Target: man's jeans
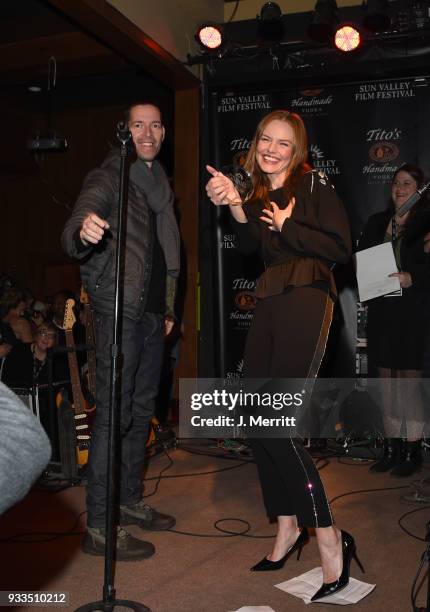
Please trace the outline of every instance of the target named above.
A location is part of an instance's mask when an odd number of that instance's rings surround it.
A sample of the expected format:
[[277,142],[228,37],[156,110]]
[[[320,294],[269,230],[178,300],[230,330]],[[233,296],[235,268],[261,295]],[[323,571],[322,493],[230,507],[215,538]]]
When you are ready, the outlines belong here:
[[[118,450],[121,460],[120,471],[120,504],[131,504],[141,499],[141,480],[145,454],[145,445],[157,395],[164,349],[164,318],[161,314],[145,313],[140,321],[123,318],[122,343],[123,365],[121,371],[121,444]],[[113,326],[112,317],[96,314],[95,319],[95,327],[97,359],[97,388],[96,415],[92,431],[88,469],[87,504],[88,517],[87,522],[90,527],[105,527],[108,434],[111,368],[110,346],[112,342]]]

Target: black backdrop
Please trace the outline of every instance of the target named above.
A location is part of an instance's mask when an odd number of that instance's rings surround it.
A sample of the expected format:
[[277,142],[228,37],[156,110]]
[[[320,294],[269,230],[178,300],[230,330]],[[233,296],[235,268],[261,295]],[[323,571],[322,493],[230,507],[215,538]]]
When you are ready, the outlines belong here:
[[[305,122],[309,139],[309,157],[314,167],[325,171],[345,203],[355,242],[368,216],[388,205],[392,174],[403,162],[413,162],[421,166],[426,174],[430,174],[430,123],[427,118],[430,101],[430,87],[420,85],[426,80],[411,78],[386,79],[312,88],[267,87],[263,90],[251,87],[211,91],[207,96],[206,129],[208,134],[203,151],[203,162],[219,167],[231,164],[233,159],[247,149],[260,117],[277,108],[286,108],[300,114]],[[252,319],[255,281],[262,267],[256,259],[242,257],[235,249],[235,237],[228,221],[228,210],[216,209],[203,196],[201,205],[200,346],[200,376],[240,377],[245,336]],[[330,364],[326,364],[326,375],[353,376],[355,367],[356,301],[354,270],[351,263],[337,269],[336,274],[340,295],[331,336]],[[203,183],[209,176],[203,171]]]

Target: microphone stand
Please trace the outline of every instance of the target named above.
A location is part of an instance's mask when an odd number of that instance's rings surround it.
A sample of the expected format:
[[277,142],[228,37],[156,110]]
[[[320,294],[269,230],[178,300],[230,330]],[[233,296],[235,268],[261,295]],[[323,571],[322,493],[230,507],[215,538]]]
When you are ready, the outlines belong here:
[[121,155],[119,193],[117,223],[118,221],[116,252],[115,285],[113,328],[113,342],[111,346],[111,369],[107,471],[105,546],[105,564],[103,594],[103,600],[87,604],[78,608],[75,612],[85,612],[96,611],[111,612],[117,607],[121,609],[130,609],[139,612],[152,612],[143,604],[128,600],[120,600],[115,598],[114,577],[114,553],[116,541],[115,506],[117,484],[116,469],[118,430],[118,417],[120,410],[120,389],[122,326],[125,240],[128,193],[128,176],[126,172],[127,146],[132,137],[125,122],[119,122],[117,126],[117,137],[121,144]]
[[[412,602],[413,612],[430,612],[430,573],[429,575],[430,567],[430,522],[428,522],[426,526],[427,531],[425,539],[428,543],[426,549],[422,555],[420,568],[419,572],[416,577],[412,588],[411,597]],[[417,607],[414,603],[418,593],[414,593],[416,584],[419,574],[424,566],[426,562],[428,566],[427,573],[427,594],[426,607]]]
[[409,198],[398,210],[396,214],[400,216],[404,216],[420,199],[429,187],[430,185],[430,181],[428,181]]

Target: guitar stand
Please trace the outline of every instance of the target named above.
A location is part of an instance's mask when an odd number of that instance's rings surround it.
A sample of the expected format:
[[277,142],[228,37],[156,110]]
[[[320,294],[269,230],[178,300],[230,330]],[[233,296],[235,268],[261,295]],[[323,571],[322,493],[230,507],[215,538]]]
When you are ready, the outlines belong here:
[[118,232],[116,250],[115,287],[113,338],[113,342],[111,346],[111,369],[108,446],[107,476],[106,517],[105,531],[106,535],[105,554],[105,566],[103,592],[103,600],[81,606],[74,612],[87,612],[94,611],[113,612],[115,608],[135,610],[137,612],[152,612],[143,604],[128,600],[119,600],[115,598],[114,577],[113,565],[116,540],[116,525],[114,519],[115,504],[117,483],[115,476],[117,442],[118,434],[119,388],[121,350],[122,332],[121,328],[123,305],[123,265],[125,252],[124,248],[128,189],[128,176],[126,172],[127,146],[132,137],[125,122],[119,122],[117,128],[117,137],[121,144],[121,155],[118,212]]

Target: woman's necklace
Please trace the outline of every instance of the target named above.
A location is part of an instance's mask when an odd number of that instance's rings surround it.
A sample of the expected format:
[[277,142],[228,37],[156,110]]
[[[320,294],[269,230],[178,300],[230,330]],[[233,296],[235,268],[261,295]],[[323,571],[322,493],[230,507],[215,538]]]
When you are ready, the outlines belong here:
[[395,218],[395,216],[393,216],[391,220],[391,241],[394,242],[397,238],[397,224]]
[[36,355],[36,348],[35,344],[32,344],[31,351],[32,349],[33,359],[33,383],[35,384],[37,381],[39,377],[40,373],[43,368],[45,364],[46,359],[46,355],[43,360],[40,360]]

